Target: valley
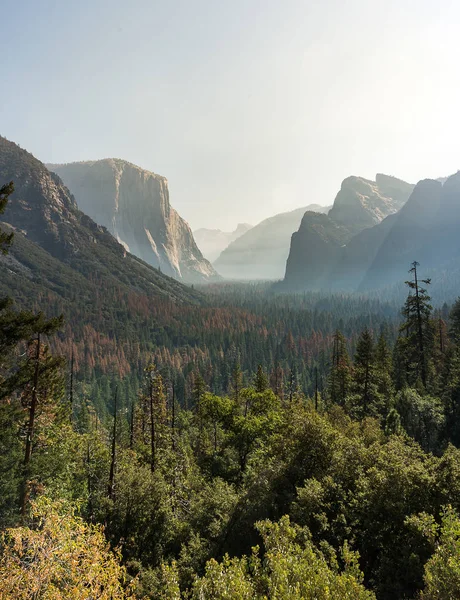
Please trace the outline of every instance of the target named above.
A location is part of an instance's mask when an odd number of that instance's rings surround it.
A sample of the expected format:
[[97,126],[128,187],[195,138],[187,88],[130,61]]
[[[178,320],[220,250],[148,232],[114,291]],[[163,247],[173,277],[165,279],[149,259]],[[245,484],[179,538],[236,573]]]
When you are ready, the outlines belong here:
[[[6,532],[18,531],[25,541],[43,533],[22,520],[29,510],[48,532],[40,545],[72,539],[81,562],[98,552],[97,568],[110,563],[111,598],[265,598],[279,579],[298,586],[294,597],[316,597],[326,588],[333,590],[331,598],[414,599],[427,590],[450,524],[457,523],[458,483],[450,474],[458,468],[459,452],[460,250],[457,239],[460,199],[459,175],[411,184],[381,174],[373,181],[352,176],[344,181],[331,209],[313,204],[228,233],[199,230],[197,237],[211,259],[221,252],[212,265],[202,254],[188,225],[169,204],[166,179],[115,159],[49,167],[9,140],[0,137],[0,178],[7,183],[1,190],[0,325],[0,525]],[[97,597],[103,597],[103,570],[89,582],[87,566],[78,571],[73,553],[62,558],[53,550],[50,577],[59,578],[59,561],[66,563],[80,598],[91,585]],[[12,565],[23,553],[6,538],[0,558],[0,596],[20,597]],[[423,536],[422,515],[441,514],[439,546],[433,550]],[[25,575],[27,591],[42,579],[41,557]],[[54,523],[63,517],[69,528],[57,530]],[[232,596],[235,580],[246,596]],[[343,552],[351,562],[336,563]]]

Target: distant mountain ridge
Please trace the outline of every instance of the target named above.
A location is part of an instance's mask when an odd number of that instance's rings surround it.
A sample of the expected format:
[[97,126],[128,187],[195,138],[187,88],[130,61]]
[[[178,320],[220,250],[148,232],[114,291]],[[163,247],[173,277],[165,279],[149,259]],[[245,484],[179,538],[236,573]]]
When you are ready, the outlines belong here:
[[[322,238],[322,246],[316,244],[314,251],[306,252],[305,248],[311,248],[314,239],[310,224],[303,221],[298,233],[293,238],[284,281],[281,286],[284,290],[319,290],[368,291],[386,287],[405,280],[409,264],[415,260],[422,264],[424,271],[431,273],[452,271],[458,275],[460,263],[460,171],[443,181],[428,179],[420,181],[413,189],[409,198],[397,212],[391,214],[374,226],[363,229],[356,234],[345,236],[343,245],[336,244],[333,234],[333,226],[330,221],[328,236]],[[311,278],[312,262],[316,270],[321,272],[321,277]]]
[[328,216],[337,223],[348,227],[351,233],[357,233],[380,222],[386,217],[397,212],[409,198],[414,186],[394,177],[377,173],[375,181],[370,180],[360,177],[353,176],[346,178],[343,182]]
[[279,279],[283,277],[289,250],[290,241],[292,233],[298,229],[303,216],[306,211],[326,212],[330,208],[314,204],[288,212],[278,214],[263,221],[245,233],[229,245],[221,254],[214,264],[219,273],[224,277],[232,279],[254,280],[261,279]]
[[52,164],[46,165],[50,170],[58,174],[75,197],[80,209],[101,225],[105,226],[128,251],[170,276],[188,282],[201,282],[218,279],[218,275],[208,260],[204,258],[195,241],[190,227],[170,205],[168,183],[166,178],[136,166],[124,160],[111,158],[94,161],[89,161],[64,164]]
[[214,262],[228,245],[240,237],[252,228],[252,225],[245,223],[240,223],[234,231],[230,232],[225,232],[218,229],[214,229],[202,228],[198,229],[193,232],[194,237],[197,244],[203,254],[210,262]]

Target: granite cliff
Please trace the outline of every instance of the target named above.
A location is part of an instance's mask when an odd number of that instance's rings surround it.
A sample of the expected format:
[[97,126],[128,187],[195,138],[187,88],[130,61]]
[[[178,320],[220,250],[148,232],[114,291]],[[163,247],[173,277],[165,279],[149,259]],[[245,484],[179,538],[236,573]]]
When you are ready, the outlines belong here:
[[99,225],[78,209],[75,199],[57,175],[51,172],[35,157],[12,142],[0,137],[0,183],[14,182],[14,192],[0,220],[15,231],[14,242],[8,255],[0,260],[2,284],[9,284],[11,290],[20,289],[22,277],[27,277],[27,288],[36,287],[40,296],[57,294],[68,303],[77,297],[80,303],[96,306],[102,289],[106,295],[104,302],[108,304],[121,295],[134,294],[144,298],[167,298],[181,302],[201,302],[200,297],[197,293],[130,254],[103,226]]
[[287,289],[315,289],[349,288],[359,284],[376,253],[388,224],[377,230],[376,226],[395,215],[406,204],[414,186],[396,178],[378,173],[374,181],[354,176],[345,179],[326,218],[319,223],[314,213],[306,213],[298,231],[293,235],[283,285]]
[[58,174],[75,197],[79,208],[99,224],[105,226],[120,243],[131,253],[170,276],[186,282],[202,282],[219,278],[209,261],[204,258],[195,241],[190,227],[170,205],[168,185],[166,178],[140,168],[126,161],[117,159],[100,160],[59,165],[53,164],[47,165],[50,170]]
[[409,198],[397,212],[392,213],[372,227],[365,228],[354,235],[346,226],[338,248],[336,231],[329,213],[329,222],[323,226],[323,234],[319,240],[311,215],[307,213],[298,232],[293,236],[286,274],[282,287],[286,289],[306,290],[317,289],[360,291],[376,290],[404,282],[410,264],[415,260],[421,263],[426,274],[437,281],[436,285],[451,288],[454,280],[460,282],[460,237],[458,233],[460,226],[460,172],[443,181],[426,179],[419,182],[414,188]]
[[342,183],[341,188],[336,197],[332,208],[329,212],[329,217],[339,224],[346,226],[352,233],[357,233],[380,222],[389,215],[397,212],[409,198],[414,186],[396,178],[377,173],[375,181],[365,179],[361,177],[352,176],[345,179]]

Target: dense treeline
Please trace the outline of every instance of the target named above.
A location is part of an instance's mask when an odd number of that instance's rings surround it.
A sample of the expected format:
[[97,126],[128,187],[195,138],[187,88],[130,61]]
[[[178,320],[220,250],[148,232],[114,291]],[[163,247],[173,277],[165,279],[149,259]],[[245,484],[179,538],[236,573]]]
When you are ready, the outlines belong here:
[[[87,324],[84,346],[59,316],[21,310],[4,298],[0,308],[0,598],[295,599],[446,599],[460,597],[460,299],[452,308],[432,309],[429,296],[430,280],[422,280],[415,262],[408,275],[408,297],[398,317],[393,307],[366,299],[272,296],[262,286],[208,290],[208,306],[192,308],[164,304],[165,316],[157,306],[157,319],[164,319],[165,339],[149,353],[139,340],[135,356],[124,353],[127,369],[114,371],[95,362],[112,349],[110,337]],[[13,239],[0,231],[0,248],[6,253]],[[13,188],[5,185],[0,191],[0,212]]]
[[[281,369],[287,382],[291,369],[296,371],[300,387],[305,394],[312,394],[317,368],[321,386],[326,383],[330,348],[333,332],[338,328],[342,331],[352,352],[360,331],[367,326],[377,332],[383,327],[387,329],[390,342],[396,338],[398,323],[398,305],[347,296],[321,297],[314,294],[298,296],[278,296],[269,294],[263,286],[223,285],[202,289],[202,303],[193,307],[187,304],[179,305],[166,298],[153,302],[140,292],[113,290],[99,286],[95,274],[85,283],[84,277],[77,282],[62,276],[55,287],[50,286],[51,270],[45,286],[35,277],[29,281],[6,269],[0,281],[0,296],[14,296],[17,307],[37,312],[44,309],[49,316],[64,315],[65,325],[51,341],[53,351],[69,359],[74,356],[75,384],[79,390],[79,397],[86,396],[103,416],[113,394],[113,385],[119,385],[121,398],[139,390],[145,365],[152,360],[175,382],[177,400],[184,406],[191,402],[194,374],[199,372],[213,392],[220,394],[229,392],[229,370],[237,355],[247,384],[260,363],[268,370]],[[14,246],[20,246],[25,241],[17,234]],[[21,261],[26,263],[26,247]]]

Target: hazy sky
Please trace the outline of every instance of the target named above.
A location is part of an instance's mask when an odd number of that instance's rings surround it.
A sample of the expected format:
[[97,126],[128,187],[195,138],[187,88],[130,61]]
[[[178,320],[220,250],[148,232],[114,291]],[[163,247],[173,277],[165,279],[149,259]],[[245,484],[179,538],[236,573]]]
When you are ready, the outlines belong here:
[[204,226],[231,229],[240,221],[255,223],[266,217],[311,203],[331,204],[343,178],[351,174],[373,177],[378,170],[412,181],[449,174],[460,168],[460,1],[450,0],[0,0],[2,21],[0,133],[34,153],[43,162],[62,162],[118,156],[168,177],[172,203],[194,228]]

